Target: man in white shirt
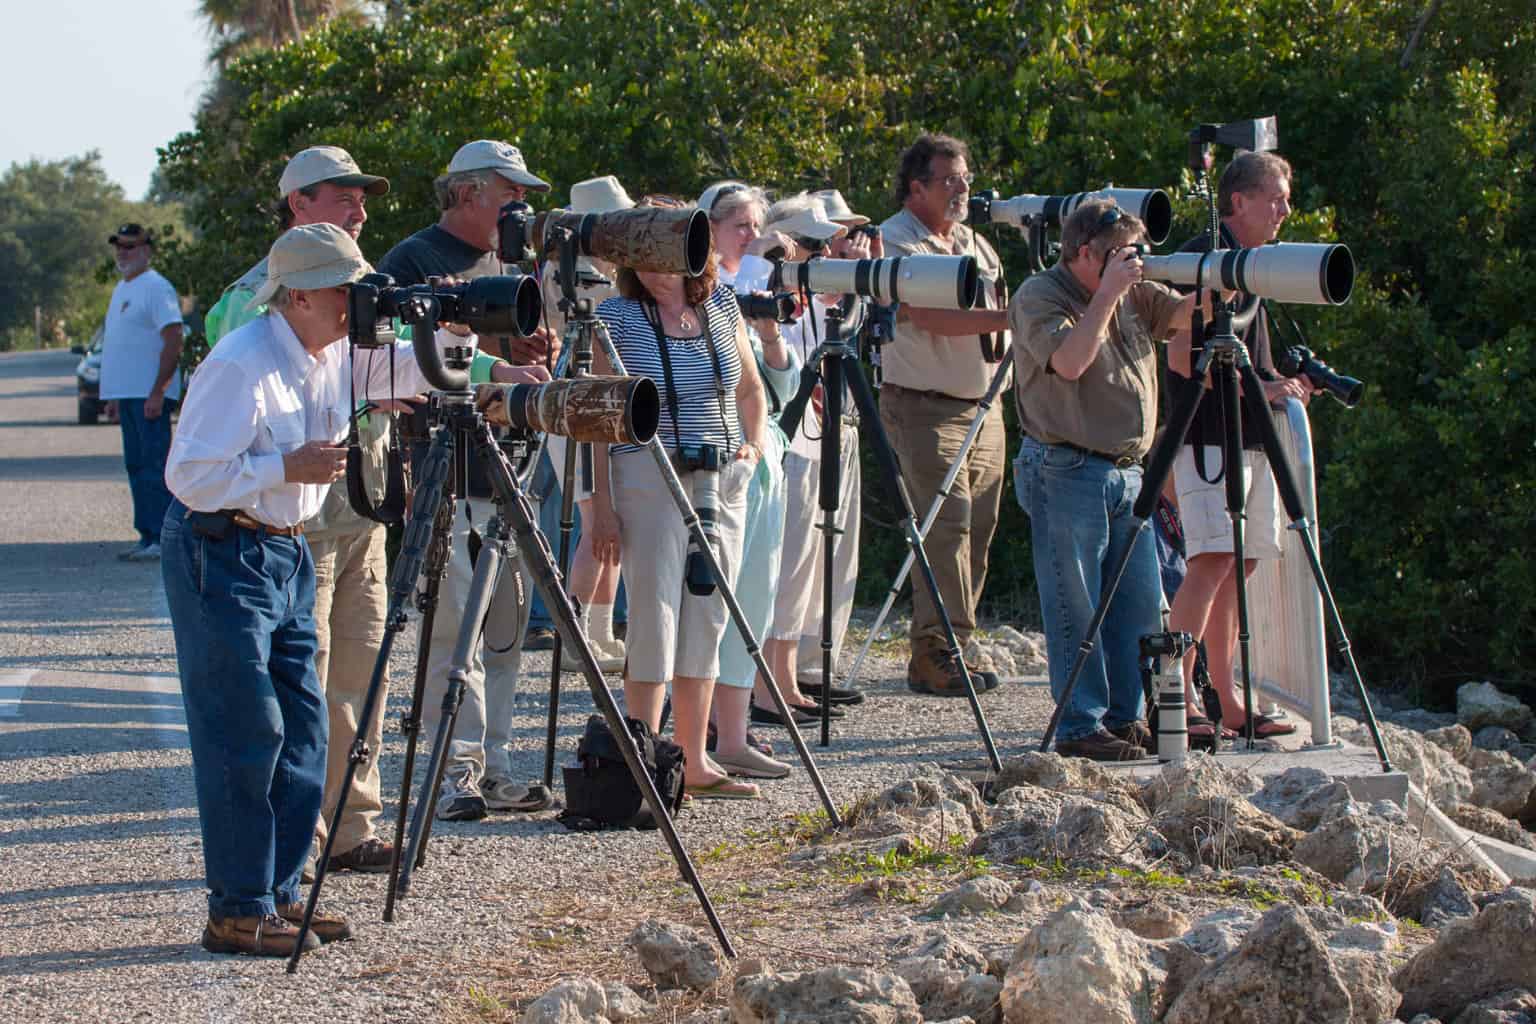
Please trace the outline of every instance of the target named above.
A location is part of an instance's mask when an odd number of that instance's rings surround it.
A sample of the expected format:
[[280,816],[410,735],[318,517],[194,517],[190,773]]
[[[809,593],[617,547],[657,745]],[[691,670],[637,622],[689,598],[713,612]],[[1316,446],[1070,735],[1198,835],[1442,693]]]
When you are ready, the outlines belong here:
[[[332,223],[295,226],[269,252],[267,281],[252,300],[268,304],[268,313],[225,337],[198,369],[166,467],[166,482],[174,496],[162,535],[162,573],[175,636],[201,822],[210,910],[201,945],[213,952],[285,956],[294,950],[303,909],[298,885],[321,806],[326,770],[327,710],[315,665],[315,566],[300,525],[315,515],[344,469],[350,383],[360,393],[429,391],[408,343],[399,343],[394,358],[350,359],[346,345],[348,286],[371,270],[349,233]],[[351,935],[346,918],[317,911],[306,946]],[[547,379],[543,369],[502,367],[505,382]]]
[[153,561],[160,557],[159,533],[170,497],[163,478],[171,437],[170,411],[180,393],[178,365],[182,344],[182,315],[174,287],[150,266],[154,242],[152,234],[136,223],[125,224],[108,238],[121,279],[114,289],[105,320],[100,386],[101,400],[117,402],[127,472],[134,506],[134,526],[140,536],[136,546],[117,555],[123,561]]

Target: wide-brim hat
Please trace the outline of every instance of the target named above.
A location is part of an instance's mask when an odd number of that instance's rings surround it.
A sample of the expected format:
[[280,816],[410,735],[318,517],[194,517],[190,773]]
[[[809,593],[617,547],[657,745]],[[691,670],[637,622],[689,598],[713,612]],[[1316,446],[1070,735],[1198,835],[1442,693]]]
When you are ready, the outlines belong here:
[[827,189],[812,193],[812,197],[821,207],[826,219],[851,228],[870,224],[870,218],[854,213],[838,189]]
[[380,176],[364,174],[350,154],[339,147],[322,145],[307,148],[290,159],[279,180],[279,196],[285,197],[300,189],[327,182],[345,187],[360,187],[371,197],[388,193],[390,185],[387,179]]
[[154,245],[153,233],[139,224],[130,222],[120,226],[108,237],[108,245],[116,245],[120,240],[138,242]]
[[609,175],[577,182],[571,189],[571,212],[584,214],[609,212],[633,208],[636,204],[615,176]]
[[797,210],[779,219],[772,220],[765,225],[765,230],[771,229],[790,235],[821,241],[826,241],[846,234],[847,228],[826,218],[821,205],[817,203]]
[[449,174],[487,169],[493,170],[509,181],[535,191],[550,191],[551,185],[529,172],[520,149],[507,143],[493,140],[477,140],[461,146],[450,162],[448,169]]
[[267,303],[280,288],[295,290],[313,290],[334,287],[355,282],[373,269],[363,256],[355,241],[345,230],[328,222],[292,227],[274,243],[267,257],[267,278],[247,305],[253,307]]

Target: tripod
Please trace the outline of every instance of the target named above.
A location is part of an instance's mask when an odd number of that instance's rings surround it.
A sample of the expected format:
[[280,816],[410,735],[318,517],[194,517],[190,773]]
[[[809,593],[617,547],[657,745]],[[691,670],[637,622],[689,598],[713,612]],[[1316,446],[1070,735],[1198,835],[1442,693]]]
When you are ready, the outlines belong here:
[[[824,698],[821,705],[821,744],[829,747],[833,639],[832,641],[834,559],[837,530],[835,520],[840,498],[840,430],[845,386],[853,398],[863,423],[870,423],[871,439],[885,486],[901,510],[907,543],[937,610],[952,657],[960,669],[962,682],[993,771],[1001,771],[1001,762],[930,563],[923,547],[923,535],[918,529],[915,510],[859,360],[857,346],[849,343],[842,334],[843,312],[837,304],[826,308],[826,336],[801,371],[800,387],[780,418],[785,435],[793,439],[817,382],[824,384],[824,427],[821,438],[821,465],[818,503],[822,512],[823,570],[821,641]],[[770,678],[769,688],[782,703]]]
[[[462,363],[442,379],[460,387],[439,393],[438,425],[421,472],[412,515],[391,583],[388,621],[393,627],[382,644],[361,712],[339,797],[300,926],[300,935],[286,970],[295,972],[325,879],[335,836],[356,771],[372,755],[363,738],[383,699],[383,681],[394,634],[403,627],[405,606],[430,546],[435,564],[446,564],[453,510],[451,474],[456,452],[474,451],[489,471],[498,511],[487,531],[491,540],[480,549],[452,663],[423,793],[418,800],[408,855],[401,866],[398,840],[388,906],[392,914],[394,899],[408,893],[412,871],[423,862],[434,806],[481,622],[490,603],[511,536],[560,632],[578,658],[595,701],[682,874],[692,888],[726,956],[735,952],[634,742],[561,584],[546,541],[538,531],[531,507],[488,424],[474,407],[474,395],[467,387],[468,350],[464,348]],[[419,334],[428,345],[436,330],[435,318],[429,312]],[[403,818],[408,803],[410,776],[405,777],[400,809]],[[419,665],[416,698],[420,699],[424,670]]]
[[[1166,431],[1149,455],[1141,490],[1131,512],[1138,521],[1136,532],[1109,576],[1108,585],[1095,610],[1039,747],[1048,750],[1079,678],[1092,653],[1099,632],[1134,550],[1149,528],[1156,501],[1198,411],[1207,375],[1212,375],[1226,429],[1222,440],[1226,465],[1226,501],[1232,522],[1241,666],[1249,749],[1254,742],[1251,680],[1249,669],[1249,628],[1243,552],[1244,490],[1242,479],[1242,438],[1238,408],[1244,402],[1259,428],[1260,438],[1292,529],[1298,533],[1336,640],[1336,651],[1348,666],[1384,773],[1393,770],[1344,626],[1320,561],[1301,494],[1269,412],[1260,380],[1240,339],[1234,333],[1232,308],[1213,294],[1213,317],[1191,380],[1177,400]],[[1195,329],[1202,328],[1196,313]]]

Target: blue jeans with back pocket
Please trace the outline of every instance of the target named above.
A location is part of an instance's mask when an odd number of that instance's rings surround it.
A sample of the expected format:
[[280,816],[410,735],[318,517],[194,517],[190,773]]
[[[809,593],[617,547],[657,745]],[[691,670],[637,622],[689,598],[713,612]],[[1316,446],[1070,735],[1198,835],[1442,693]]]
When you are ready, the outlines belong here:
[[1145,712],[1138,661],[1139,637],[1160,629],[1159,570],[1151,530],[1143,530],[1131,511],[1141,489],[1142,471],[1138,465],[1118,470],[1110,461],[1064,445],[1045,445],[1026,436],[1013,466],[1016,497],[1030,518],[1034,565],[1040,598],[1053,696],[1060,702],[1069,672],[1114,569],[1128,545],[1135,545],[1096,643],[1079,677],[1058,729],[1057,741],[1085,738],[1102,727],[1117,728],[1140,719]]
[[231,526],[221,540],[196,533],[181,501],[171,501],[161,534],[163,579],[173,627],[193,764],[211,916],[219,919],[272,914],[276,905],[298,901],[300,879],[320,812],[325,778],[328,723],[325,699],[315,668],[314,567],[306,540]]

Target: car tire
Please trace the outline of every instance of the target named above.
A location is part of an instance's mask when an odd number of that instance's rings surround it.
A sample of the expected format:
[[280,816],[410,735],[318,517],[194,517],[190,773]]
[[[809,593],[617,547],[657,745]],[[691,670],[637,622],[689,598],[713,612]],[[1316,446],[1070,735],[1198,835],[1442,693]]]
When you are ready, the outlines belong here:
[[96,425],[99,421],[101,411],[101,404],[98,400],[83,396],[77,399],[77,422],[81,425]]

